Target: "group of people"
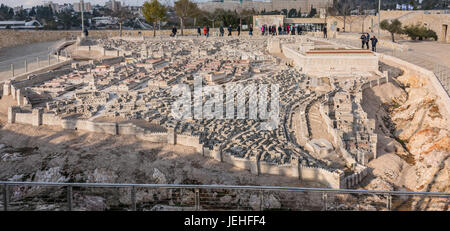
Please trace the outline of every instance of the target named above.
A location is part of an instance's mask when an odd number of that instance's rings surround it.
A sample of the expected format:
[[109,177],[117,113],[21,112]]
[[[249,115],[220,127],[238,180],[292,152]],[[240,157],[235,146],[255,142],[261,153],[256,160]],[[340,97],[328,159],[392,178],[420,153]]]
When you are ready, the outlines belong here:
[[372,51],[376,52],[376,47],[378,40],[376,37],[377,36],[370,37],[370,34],[368,33],[364,33],[366,34],[362,34],[360,38],[362,43],[362,48],[363,50],[365,45],[367,50],[368,48],[369,50],[369,41],[371,41],[372,49]]
[[[209,37],[209,33],[210,29],[209,26],[204,26],[203,30],[203,34],[207,37]],[[198,36],[202,36],[201,29],[200,27],[197,27],[197,34]]]
[[[298,35],[302,35],[302,29],[300,25],[296,27],[292,25],[287,25],[283,26],[279,25],[277,29],[276,25],[268,26],[264,24],[261,27],[261,34],[264,35],[295,35],[296,31]],[[372,51],[376,52],[376,47],[378,40],[375,35],[371,37],[369,33],[364,33],[366,34],[362,34],[360,38],[362,43],[362,50],[366,45],[366,49],[369,49],[369,41],[371,41]],[[203,31],[203,35],[209,37],[210,30],[209,26],[204,26]],[[224,37],[224,27],[221,25],[219,28],[220,36]],[[177,31],[176,27],[173,26],[171,35],[169,36],[173,37],[176,35]],[[233,28],[230,24],[227,30],[228,30],[228,36],[232,35]],[[253,27],[254,26],[250,25],[249,30],[249,35],[252,36],[253,34]],[[239,33],[236,35],[240,36],[241,28],[239,24],[235,30]],[[324,38],[327,38],[327,29],[325,26],[323,29]],[[198,26],[197,31],[198,36],[202,36],[201,30]],[[84,31],[87,37],[87,30]]]
[[302,33],[302,27],[299,25],[296,26],[292,25],[285,25],[283,26],[279,25],[278,27],[275,25],[269,25],[269,26],[265,24],[261,26],[261,33],[263,36],[266,35],[290,35],[288,34],[295,35],[296,33],[299,35],[303,34]]

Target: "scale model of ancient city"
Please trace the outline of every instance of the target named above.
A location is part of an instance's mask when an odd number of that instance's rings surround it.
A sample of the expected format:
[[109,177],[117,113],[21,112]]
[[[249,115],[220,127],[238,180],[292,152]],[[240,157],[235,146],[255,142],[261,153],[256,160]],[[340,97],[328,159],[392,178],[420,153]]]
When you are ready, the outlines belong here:
[[[4,82],[1,103],[3,119],[0,139],[2,179],[13,181],[57,182],[255,185],[267,185],[346,189],[425,191],[449,192],[449,114],[450,104],[448,95],[433,73],[395,57],[351,46],[334,39],[325,39],[320,35],[238,36],[141,36],[135,31],[133,35],[97,38],[79,36],[75,42],[63,41],[55,55],[59,66],[30,75],[20,75]],[[193,116],[181,118],[174,117],[174,104],[181,97],[173,92],[177,86],[188,86],[190,100],[195,97],[194,81],[200,81],[202,87],[212,86],[224,91],[219,97],[205,94],[202,98],[204,110],[209,101],[223,106],[222,116],[211,118],[195,118],[194,104],[188,106]],[[258,91],[247,90],[245,86],[269,86],[277,86],[279,106],[276,126],[266,129],[260,129],[267,120],[249,117],[250,104],[266,101],[267,113],[271,110],[273,88],[265,95]],[[237,106],[238,102],[245,102],[245,118],[236,118],[237,108],[230,109],[235,118],[227,118],[227,102]],[[290,207],[274,193],[268,196],[269,208]],[[153,196],[145,197],[146,191],[137,191],[138,202],[154,201]],[[368,210],[375,199],[369,198],[359,204]],[[228,93],[227,86],[235,84],[245,87]],[[435,207],[448,206],[448,201],[435,199]],[[234,195],[219,198],[227,203],[233,203]],[[338,209],[354,206],[343,204]],[[410,199],[413,206],[420,201]],[[120,198],[120,203],[127,203],[126,199]]]

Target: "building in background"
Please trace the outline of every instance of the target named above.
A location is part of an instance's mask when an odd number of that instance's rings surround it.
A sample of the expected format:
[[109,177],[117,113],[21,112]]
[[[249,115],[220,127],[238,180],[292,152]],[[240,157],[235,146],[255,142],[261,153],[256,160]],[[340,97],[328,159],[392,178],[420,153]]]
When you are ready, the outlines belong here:
[[45,7],[49,7],[52,11],[54,13],[60,12],[59,11],[59,6],[60,8],[59,4],[55,3],[51,1],[47,2],[44,2],[43,6]]
[[[92,14],[93,10],[93,9],[90,2],[84,2],[84,7],[83,11],[86,12],[91,12]],[[73,4],[73,8],[76,13],[81,12],[81,6],[82,6],[81,2],[77,2]]]
[[283,9],[287,9],[288,11],[291,9],[296,9],[297,11],[305,14],[310,12],[312,8],[320,9],[329,7],[333,5],[333,0],[281,0],[263,1],[241,0],[213,0],[206,2],[202,3],[198,3],[200,9],[207,11],[212,12],[220,8],[226,10],[234,11],[247,10],[254,10],[258,12],[264,11],[268,12],[273,11],[280,11]]
[[109,0],[109,1],[105,3],[105,7],[113,11],[118,11],[121,7],[121,3],[118,1],[113,0]]

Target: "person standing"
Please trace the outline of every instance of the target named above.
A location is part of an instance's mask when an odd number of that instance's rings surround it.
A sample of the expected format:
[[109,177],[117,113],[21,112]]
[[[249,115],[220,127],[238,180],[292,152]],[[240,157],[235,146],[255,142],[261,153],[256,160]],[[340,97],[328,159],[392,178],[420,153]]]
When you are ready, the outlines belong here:
[[281,35],[282,31],[282,28],[280,24],[278,27],[278,35]]
[[263,37],[264,33],[264,25],[262,25],[261,28],[261,34]]
[[238,36],[240,36],[241,27],[240,23],[237,27]]
[[207,28],[208,27],[204,26],[203,31],[203,35],[206,36],[207,36]]
[[369,49],[369,46],[370,36],[368,32],[365,39],[366,49]]
[[371,39],[372,45],[372,51],[375,52],[376,52],[376,45],[378,41],[379,40],[375,37],[377,36],[373,36]]
[[209,37],[209,33],[210,29],[208,25],[206,28],[206,37]]
[[327,38],[327,28],[326,25],[323,29],[324,38]]
[[175,37],[177,32],[177,30],[175,26],[173,26],[172,30],[172,34],[169,36],[174,37]]
[[201,30],[200,26],[198,26],[197,31],[197,36],[201,36]]
[[228,28],[228,36],[231,36],[232,34],[232,28],[231,23]]
[[224,29],[222,25],[221,25],[219,29],[220,33],[220,36],[223,37],[224,35]]
[[362,34],[360,38],[362,43],[362,49],[364,49],[365,42],[366,38],[365,34]]
[[252,36],[253,34],[253,28],[252,24],[250,24],[249,31],[249,36]]

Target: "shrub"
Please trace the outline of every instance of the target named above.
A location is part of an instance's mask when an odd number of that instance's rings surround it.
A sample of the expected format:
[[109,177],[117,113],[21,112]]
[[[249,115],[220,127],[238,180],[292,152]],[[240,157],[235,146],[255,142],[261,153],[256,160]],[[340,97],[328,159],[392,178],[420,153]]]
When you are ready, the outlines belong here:
[[431,38],[432,38],[435,40],[437,40],[437,34],[432,30],[427,28],[422,25],[416,24],[418,25],[415,25],[405,26],[403,30],[405,34],[407,34],[412,40],[416,40],[417,38],[420,40]]

